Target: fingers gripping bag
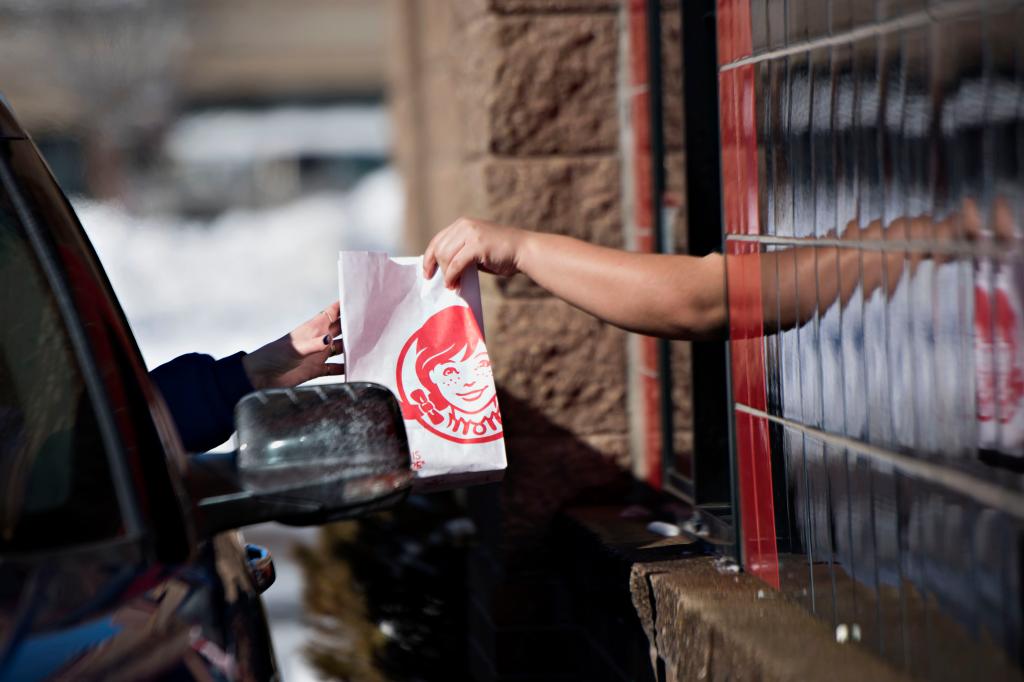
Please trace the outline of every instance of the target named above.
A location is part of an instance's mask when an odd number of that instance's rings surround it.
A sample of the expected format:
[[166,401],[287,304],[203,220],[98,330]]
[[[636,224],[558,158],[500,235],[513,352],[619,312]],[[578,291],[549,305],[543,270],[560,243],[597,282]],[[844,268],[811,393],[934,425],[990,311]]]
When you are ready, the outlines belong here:
[[465,270],[458,291],[446,289],[439,270],[429,281],[422,275],[422,258],[391,258],[380,252],[341,252],[338,259],[342,333],[345,349],[346,381],[371,381],[388,387],[399,400],[407,432],[416,488],[422,492],[501,480],[506,464],[502,424],[488,353],[484,342],[479,282],[475,267]]

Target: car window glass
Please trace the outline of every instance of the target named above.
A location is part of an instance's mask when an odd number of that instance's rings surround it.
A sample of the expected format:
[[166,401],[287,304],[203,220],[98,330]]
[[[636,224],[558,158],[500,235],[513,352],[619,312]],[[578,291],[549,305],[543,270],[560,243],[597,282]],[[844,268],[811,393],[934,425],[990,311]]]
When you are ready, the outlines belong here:
[[123,523],[129,532],[139,532],[143,523],[153,531],[155,553],[168,561],[181,559],[191,552],[189,519],[177,476],[185,460],[171,420],[150,384],[143,361],[119,304],[69,202],[60,190],[30,140],[16,140],[0,146],[0,163],[5,161],[13,183],[47,246],[74,309],[74,314],[88,350],[89,364],[87,377],[97,376],[96,384],[89,383],[90,395],[110,418],[115,433],[104,428],[104,437],[117,437],[118,454],[114,464],[114,481],[121,496]]
[[0,195],[0,411],[0,551],[29,551],[110,539],[123,533],[119,506],[97,420],[56,301],[25,232],[7,201]]

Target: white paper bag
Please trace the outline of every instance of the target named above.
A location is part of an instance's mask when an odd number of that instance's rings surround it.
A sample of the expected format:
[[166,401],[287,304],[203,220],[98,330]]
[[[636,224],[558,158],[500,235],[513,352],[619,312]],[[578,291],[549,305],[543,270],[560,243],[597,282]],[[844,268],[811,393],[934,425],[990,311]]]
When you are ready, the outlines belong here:
[[475,266],[465,271],[458,292],[446,288],[439,270],[430,281],[422,276],[422,258],[389,258],[385,253],[343,252],[339,253],[340,311],[347,381],[370,381],[389,387],[400,402],[408,436],[417,490],[431,490],[500,480],[506,465],[501,418],[487,350],[484,343],[479,281]]

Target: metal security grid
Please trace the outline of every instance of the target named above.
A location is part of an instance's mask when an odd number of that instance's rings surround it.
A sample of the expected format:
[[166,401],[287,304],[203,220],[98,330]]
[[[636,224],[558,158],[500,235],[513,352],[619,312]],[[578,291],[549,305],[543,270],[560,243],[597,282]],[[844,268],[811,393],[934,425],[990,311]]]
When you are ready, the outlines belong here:
[[1020,679],[1024,650],[1024,595],[1021,588],[1024,509],[1024,332],[1024,2],[719,0],[717,8],[725,231],[732,334],[731,351],[745,564],[752,571],[837,627],[837,637],[857,640],[916,675],[933,679]]

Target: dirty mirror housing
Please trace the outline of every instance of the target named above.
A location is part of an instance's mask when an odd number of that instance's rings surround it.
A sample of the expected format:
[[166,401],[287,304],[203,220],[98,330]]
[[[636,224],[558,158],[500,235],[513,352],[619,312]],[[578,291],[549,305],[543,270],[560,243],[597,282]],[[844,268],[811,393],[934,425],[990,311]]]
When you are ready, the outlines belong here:
[[310,525],[353,516],[394,505],[408,493],[412,478],[406,434],[398,403],[387,388],[371,383],[348,383],[260,391],[247,395],[236,406],[235,419],[240,449],[228,455],[212,453],[191,458],[190,483],[200,499],[198,508],[201,524],[207,534],[270,520],[296,525]]

